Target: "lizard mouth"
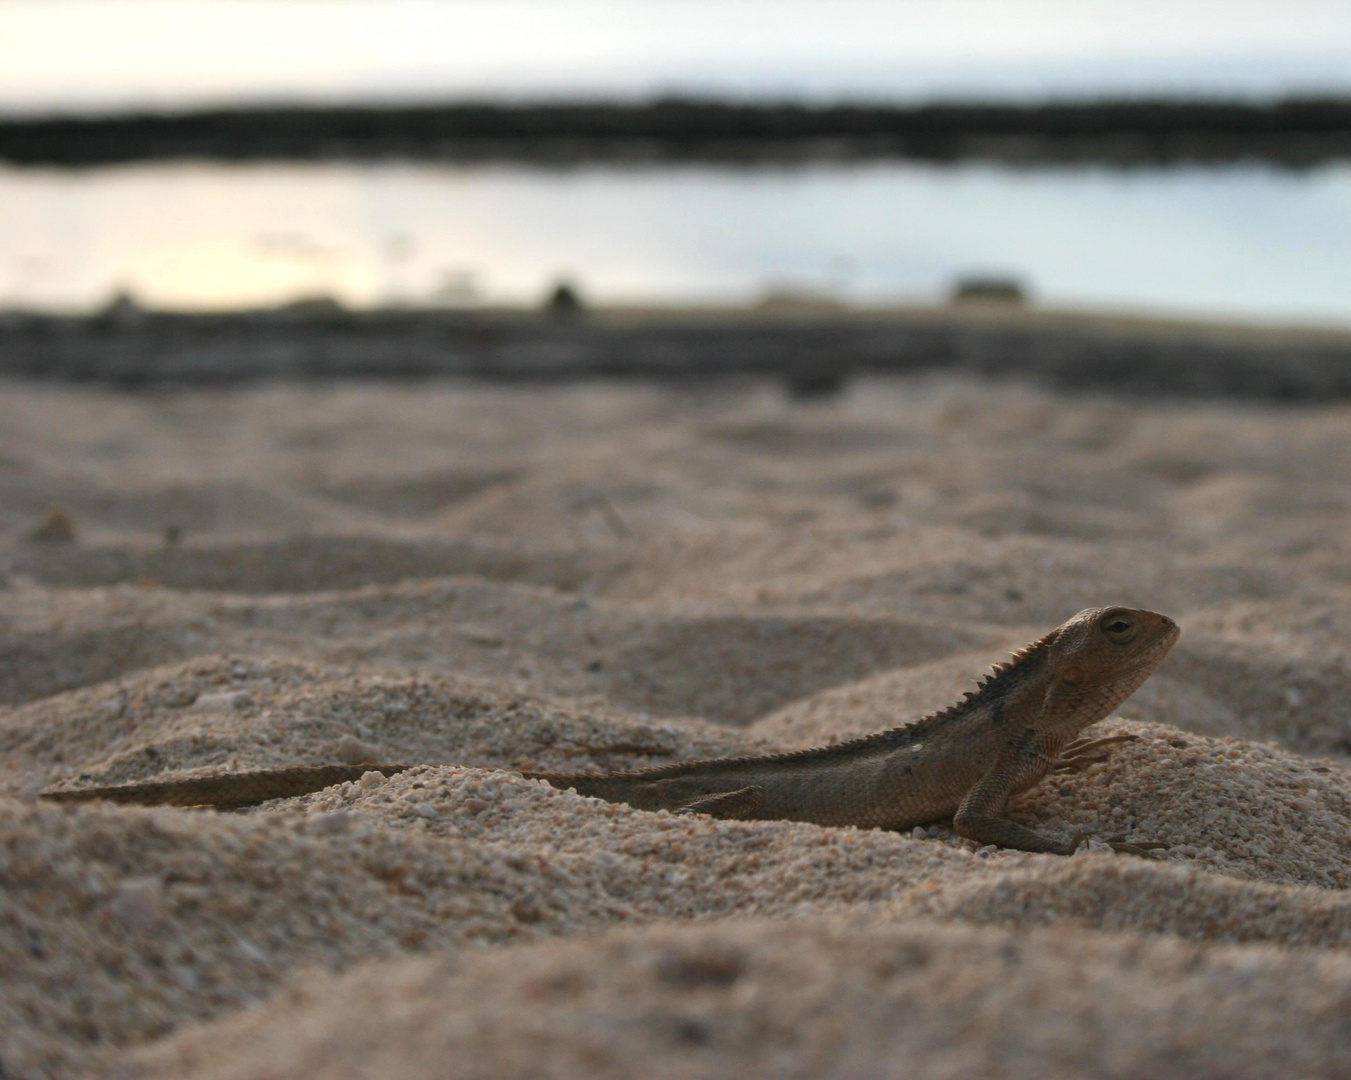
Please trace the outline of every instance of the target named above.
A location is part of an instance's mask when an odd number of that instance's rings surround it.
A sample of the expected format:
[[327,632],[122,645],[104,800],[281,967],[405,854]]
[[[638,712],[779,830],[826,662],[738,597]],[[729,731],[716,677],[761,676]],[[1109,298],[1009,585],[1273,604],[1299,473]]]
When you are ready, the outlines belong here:
[[1155,615],[1154,618],[1158,621],[1153,635],[1154,639],[1142,650],[1138,662],[1143,665],[1155,665],[1165,657],[1180,638],[1181,630],[1175,621],[1165,615]]
[[1162,622],[1162,634],[1160,639],[1156,644],[1153,652],[1161,651],[1166,654],[1174,646],[1181,636],[1181,629],[1175,621],[1167,616],[1159,615],[1156,617]]

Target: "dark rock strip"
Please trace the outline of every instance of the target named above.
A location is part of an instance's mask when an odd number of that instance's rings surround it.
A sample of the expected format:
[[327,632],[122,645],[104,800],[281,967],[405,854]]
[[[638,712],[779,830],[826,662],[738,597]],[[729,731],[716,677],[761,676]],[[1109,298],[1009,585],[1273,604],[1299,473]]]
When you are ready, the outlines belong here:
[[1160,396],[1217,397],[1312,402],[1351,397],[1351,335],[1236,333],[1184,327],[1162,329],[1049,318],[992,320],[953,315],[840,315],[787,318],[748,312],[698,318],[687,313],[627,318],[604,316],[561,319],[521,312],[347,311],[336,308],[322,311],[280,311],[201,315],[137,312],[82,318],[18,314],[0,315],[0,377],[94,382],[125,387],[228,384],[267,379],[409,379],[461,377],[501,381],[540,381],[603,377],[688,381],[734,376],[774,377],[793,387],[840,389],[852,376],[937,371],[1033,381],[1053,388]]
[[175,159],[258,160],[388,159],[507,161],[564,165],[584,160],[745,162],[826,159],[906,158],[936,162],[970,158],[1021,163],[1090,162],[1115,165],[1262,160],[1299,168],[1351,155],[1351,101],[1328,98],[1291,98],[1272,102],[1133,100],[1035,104],[939,103],[907,107],[878,104],[739,103],[673,99],[633,103],[452,103],[397,107],[259,107],[165,114],[0,119],[0,160],[23,165],[91,166],[132,161]]

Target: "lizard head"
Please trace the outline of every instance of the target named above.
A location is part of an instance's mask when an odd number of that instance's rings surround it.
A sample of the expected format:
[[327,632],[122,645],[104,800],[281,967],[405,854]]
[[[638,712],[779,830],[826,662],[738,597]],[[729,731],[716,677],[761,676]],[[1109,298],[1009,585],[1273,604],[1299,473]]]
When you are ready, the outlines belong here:
[[1051,726],[1082,727],[1106,716],[1127,699],[1156,669],[1178,639],[1181,630],[1169,617],[1147,610],[1114,606],[1083,610],[1044,638],[1047,648],[1045,667],[1046,695],[1042,721]]

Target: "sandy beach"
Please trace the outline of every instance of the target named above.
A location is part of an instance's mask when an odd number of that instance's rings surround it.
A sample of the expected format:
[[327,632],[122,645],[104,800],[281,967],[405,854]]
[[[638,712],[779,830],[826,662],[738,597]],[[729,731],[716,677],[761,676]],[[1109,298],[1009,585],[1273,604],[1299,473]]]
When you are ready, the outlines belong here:
[[[1351,1073],[1351,405],[1128,399],[929,374],[854,379],[838,397],[793,400],[778,381],[492,386],[467,382],[268,385],[130,392],[48,383],[0,384],[0,1077],[297,1080],[308,1077],[1285,1077]],[[943,823],[902,833],[646,813],[560,791],[511,770],[611,770],[823,744],[898,725],[949,704],[1015,649],[1086,607],[1119,603],[1168,613],[1183,637],[1157,675],[1094,733],[1138,736],[1083,773],[1049,778],[1017,803],[1015,818],[1053,836],[1129,837],[1165,845],[1149,860],[1095,846],[1067,859],[977,847]],[[40,789],[373,758],[420,766],[237,813],[43,804]]]

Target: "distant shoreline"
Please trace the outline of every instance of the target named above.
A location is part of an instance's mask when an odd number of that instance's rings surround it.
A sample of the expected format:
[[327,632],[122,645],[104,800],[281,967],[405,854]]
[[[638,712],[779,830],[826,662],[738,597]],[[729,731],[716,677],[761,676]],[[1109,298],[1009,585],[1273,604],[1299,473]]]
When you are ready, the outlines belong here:
[[412,106],[266,107],[88,117],[0,117],[0,161],[23,166],[83,167],[156,160],[282,161],[403,159],[432,161],[513,162],[555,167],[587,162],[637,163],[692,162],[739,164],[825,160],[907,159],[930,162],[983,160],[1027,165],[1089,163],[1116,166],[1258,161],[1296,169],[1351,156],[1351,98],[1292,98],[1269,102],[1209,100],[1191,101],[1129,99],[1037,104],[937,103],[906,107],[871,104],[809,105],[674,99],[635,104],[571,102],[533,104],[466,102]]
[[1026,381],[1061,390],[1116,393],[1149,397],[1217,398],[1314,403],[1351,399],[1351,331],[1194,324],[991,305],[866,310],[602,309],[569,314],[507,309],[354,311],[318,304],[264,311],[204,314],[152,312],[125,306],[87,317],[0,312],[0,378],[105,384],[130,389],[180,385],[231,385],[262,381],[465,379],[528,382],[628,379],[689,383],[729,378],[777,378],[796,396],[827,396],[858,377],[929,372]]

